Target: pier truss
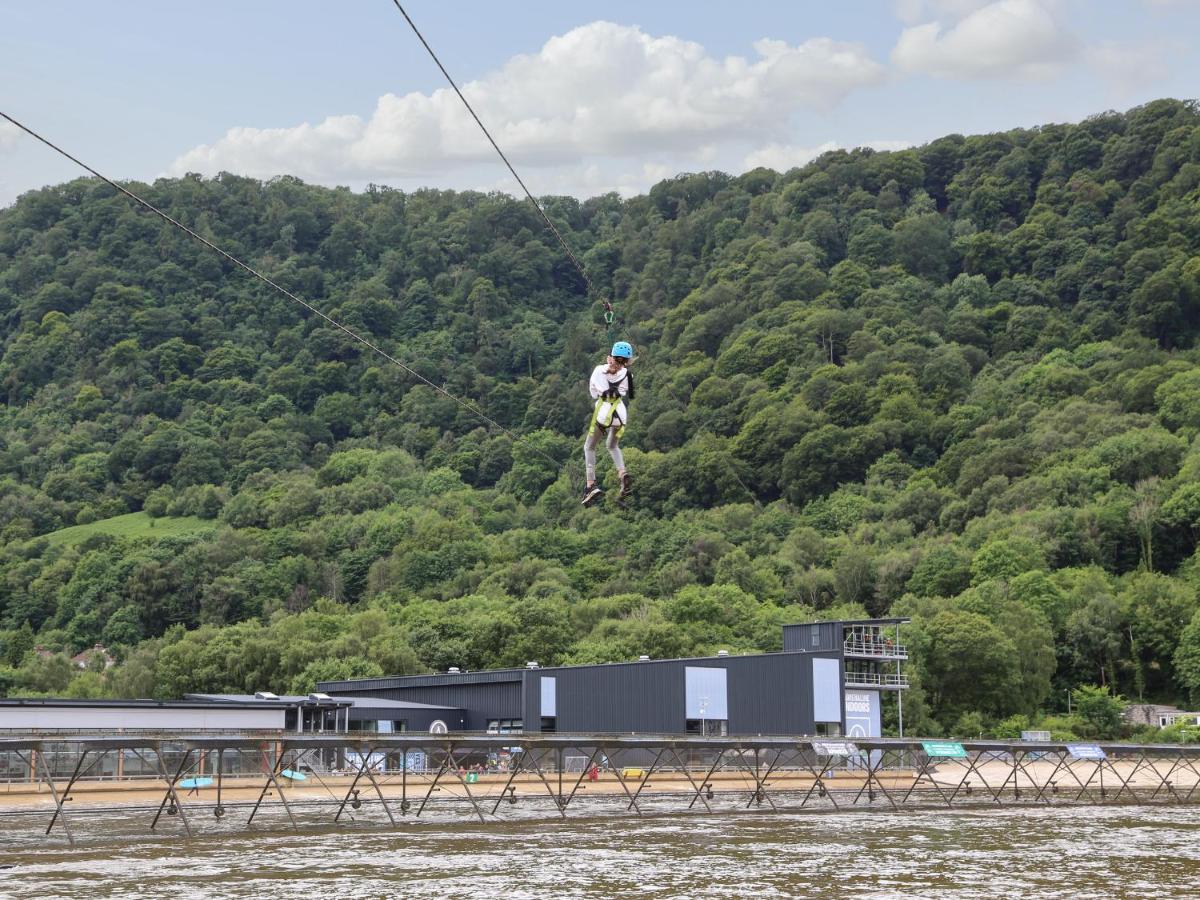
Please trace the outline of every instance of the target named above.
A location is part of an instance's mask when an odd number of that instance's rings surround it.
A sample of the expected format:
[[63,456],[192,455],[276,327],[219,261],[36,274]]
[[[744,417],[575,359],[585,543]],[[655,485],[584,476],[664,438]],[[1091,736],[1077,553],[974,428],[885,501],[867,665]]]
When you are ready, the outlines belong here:
[[774,736],[747,737],[605,734],[420,735],[416,734],[77,734],[0,737],[0,759],[6,762],[0,786],[0,816],[33,819],[43,832],[74,843],[82,833],[104,834],[103,816],[115,813],[149,831],[193,836],[256,826],[297,829],[335,825],[399,826],[422,817],[495,819],[702,812],[888,809],[922,806],[1200,803],[1200,746],[1007,742],[938,742],[901,739],[829,740]]

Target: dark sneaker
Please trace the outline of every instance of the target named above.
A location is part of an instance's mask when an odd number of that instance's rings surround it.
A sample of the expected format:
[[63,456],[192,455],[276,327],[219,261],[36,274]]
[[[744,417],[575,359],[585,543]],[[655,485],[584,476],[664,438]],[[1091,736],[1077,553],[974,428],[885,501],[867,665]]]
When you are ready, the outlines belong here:
[[582,504],[586,507],[591,505],[603,492],[597,483],[593,483],[585,488]]
[[632,481],[631,477],[627,472],[621,476],[621,487],[619,497],[622,499],[628,496],[632,493]]

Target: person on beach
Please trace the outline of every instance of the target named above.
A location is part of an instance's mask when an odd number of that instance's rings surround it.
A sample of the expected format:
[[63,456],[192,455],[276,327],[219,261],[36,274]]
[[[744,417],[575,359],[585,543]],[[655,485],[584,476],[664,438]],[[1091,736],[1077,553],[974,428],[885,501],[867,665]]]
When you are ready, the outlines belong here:
[[634,387],[629,365],[633,355],[633,347],[626,341],[617,341],[603,364],[596,366],[589,380],[589,392],[595,404],[584,445],[586,484],[582,505],[589,506],[603,493],[596,480],[596,450],[602,438],[616,467],[620,484],[619,500],[631,494],[631,480],[618,442],[628,421],[627,400],[634,399]]

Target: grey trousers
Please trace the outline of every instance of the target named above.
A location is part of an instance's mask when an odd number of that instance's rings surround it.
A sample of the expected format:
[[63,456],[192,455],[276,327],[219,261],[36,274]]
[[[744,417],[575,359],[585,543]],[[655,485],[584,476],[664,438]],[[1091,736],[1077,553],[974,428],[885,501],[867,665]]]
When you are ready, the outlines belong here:
[[586,474],[586,480],[590,484],[596,480],[596,467],[597,459],[596,450],[602,437],[607,435],[606,446],[618,471],[622,473],[625,469],[623,456],[618,443],[618,435],[616,427],[606,429],[594,425],[589,432],[584,444],[584,451]]

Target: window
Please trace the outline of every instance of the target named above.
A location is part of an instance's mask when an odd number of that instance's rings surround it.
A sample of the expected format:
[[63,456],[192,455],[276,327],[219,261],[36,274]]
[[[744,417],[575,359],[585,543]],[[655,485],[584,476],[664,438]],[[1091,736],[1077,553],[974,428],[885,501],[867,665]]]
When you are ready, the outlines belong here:
[[552,716],[542,716],[540,724],[540,731],[544,733],[551,733],[556,732],[556,717]]
[[489,734],[500,734],[519,733],[523,731],[523,720],[519,719],[498,719],[496,720],[489,720],[487,730]]
[[727,727],[727,720],[709,719],[687,719],[685,723],[686,733],[705,736],[726,736],[728,732]]
[[842,735],[841,722],[819,722],[815,723],[815,736],[824,737],[839,737]]
[[812,625],[810,628],[811,647],[820,647],[820,625]]

